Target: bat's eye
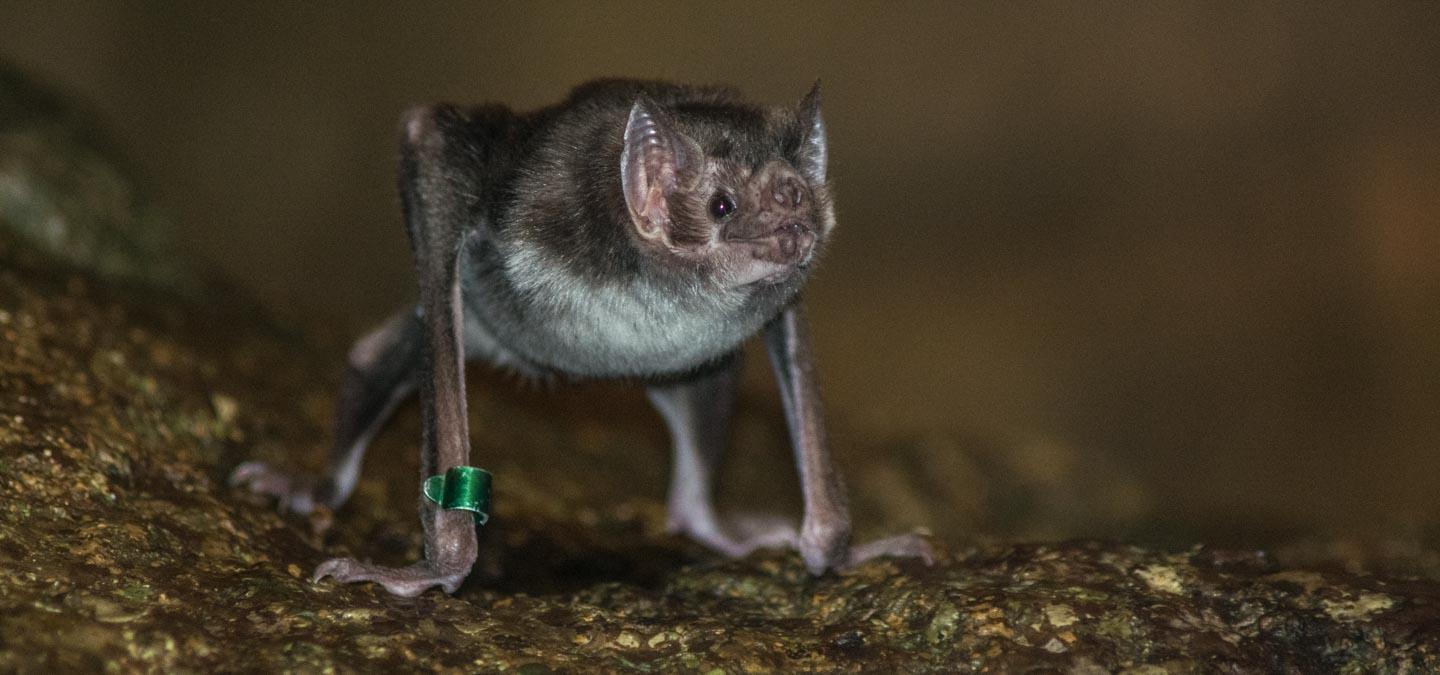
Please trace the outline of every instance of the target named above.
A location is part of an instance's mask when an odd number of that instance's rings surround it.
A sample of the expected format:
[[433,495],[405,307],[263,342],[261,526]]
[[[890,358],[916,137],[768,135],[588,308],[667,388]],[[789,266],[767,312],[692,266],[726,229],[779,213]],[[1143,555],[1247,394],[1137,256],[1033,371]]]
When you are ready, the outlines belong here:
[[717,193],[712,198],[709,204],[709,213],[717,220],[723,219],[735,211],[737,207],[733,199],[728,194],[722,193]]

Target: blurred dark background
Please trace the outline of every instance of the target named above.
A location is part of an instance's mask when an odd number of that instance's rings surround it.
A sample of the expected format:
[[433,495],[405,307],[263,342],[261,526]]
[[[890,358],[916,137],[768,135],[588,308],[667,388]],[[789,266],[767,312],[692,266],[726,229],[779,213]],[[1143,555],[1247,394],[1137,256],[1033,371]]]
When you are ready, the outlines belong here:
[[[414,102],[500,100],[524,109],[555,101],[576,83],[602,75],[732,83],[760,102],[789,105],[822,78],[840,223],[839,237],[810,288],[811,312],[831,418],[854,436],[890,437],[931,431],[1069,448],[1080,463],[1104,456],[1139,475],[1160,518],[1223,534],[1228,525],[1352,532],[1430,525],[1440,513],[1440,7],[1430,3],[1103,4],[739,3],[349,3],[149,3],[142,7],[113,3],[6,3],[0,6],[0,57],[89,104],[176,223],[182,251],[253,289],[281,314],[317,318],[355,334],[410,298],[414,284],[393,179],[396,116]],[[751,387],[767,387],[768,372],[754,367]]]

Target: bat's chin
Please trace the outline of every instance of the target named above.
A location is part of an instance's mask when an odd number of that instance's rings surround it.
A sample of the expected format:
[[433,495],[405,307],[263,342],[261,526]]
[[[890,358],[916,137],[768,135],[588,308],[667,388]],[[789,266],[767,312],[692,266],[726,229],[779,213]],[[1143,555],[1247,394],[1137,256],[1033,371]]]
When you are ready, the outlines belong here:
[[814,246],[807,248],[804,254],[790,259],[776,260],[772,258],[753,256],[744,256],[740,263],[732,267],[732,275],[728,285],[734,288],[754,286],[774,286],[783,285],[801,279],[807,272],[814,255]]
[[771,286],[780,285],[803,273],[805,266],[793,264],[781,264],[765,261],[756,260],[747,265],[737,275],[730,285],[736,288],[752,286]]

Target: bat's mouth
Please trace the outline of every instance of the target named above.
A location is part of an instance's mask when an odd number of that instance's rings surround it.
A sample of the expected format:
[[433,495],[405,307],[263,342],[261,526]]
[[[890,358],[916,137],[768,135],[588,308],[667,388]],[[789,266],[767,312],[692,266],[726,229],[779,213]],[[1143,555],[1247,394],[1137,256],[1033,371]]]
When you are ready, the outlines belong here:
[[758,283],[777,283],[794,274],[807,268],[817,247],[818,238],[814,230],[797,221],[788,221],[765,235],[730,239],[731,243],[743,249],[749,259],[740,265],[735,285],[746,285]]
[[813,229],[796,220],[778,226],[770,232],[754,236],[730,237],[729,241],[746,247],[758,259],[784,264],[793,264],[807,257],[816,244],[817,236]]

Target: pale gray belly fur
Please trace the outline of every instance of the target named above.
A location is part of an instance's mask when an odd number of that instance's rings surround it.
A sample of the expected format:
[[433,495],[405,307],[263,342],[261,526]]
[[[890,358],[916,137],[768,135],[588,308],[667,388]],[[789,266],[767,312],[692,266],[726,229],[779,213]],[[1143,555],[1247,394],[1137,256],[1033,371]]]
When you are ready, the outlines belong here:
[[[733,352],[769,318],[769,314],[745,309],[746,293],[722,288],[698,301],[682,302],[643,281],[597,285],[578,278],[533,250],[516,250],[502,257],[505,269],[477,270],[462,264],[462,274],[473,281],[466,285],[466,304],[465,339],[468,357],[481,358],[522,372],[556,370],[575,375],[599,377],[649,376],[685,372]],[[504,316],[499,306],[518,301],[523,317]],[[499,279],[502,274],[510,289],[496,289],[482,279]]]

